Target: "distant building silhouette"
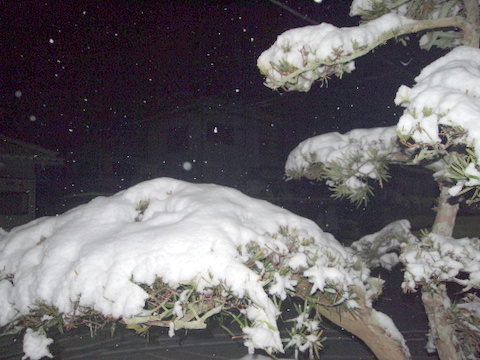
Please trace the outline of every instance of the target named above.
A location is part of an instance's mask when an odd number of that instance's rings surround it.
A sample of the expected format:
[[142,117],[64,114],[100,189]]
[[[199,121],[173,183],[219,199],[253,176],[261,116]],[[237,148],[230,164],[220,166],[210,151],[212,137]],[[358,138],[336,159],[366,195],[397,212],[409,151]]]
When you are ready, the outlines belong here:
[[147,137],[144,146],[145,157],[142,161],[144,176],[149,178],[165,176],[194,182],[213,183],[234,187],[254,196],[269,196],[268,191],[273,192],[272,184],[282,182],[284,164],[286,155],[282,143],[282,130],[273,117],[253,106],[229,104],[223,104],[219,102],[200,102],[174,110],[161,113],[145,121],[144,125],[147,129]]
[[11,138],[0,134],[0,227],[7,229],[23,224],[35,218],[36,206],[37,174],[39,168],[43,168],[51,166],[63,166],[63,161],[56,152],[42,148],[42,147]]

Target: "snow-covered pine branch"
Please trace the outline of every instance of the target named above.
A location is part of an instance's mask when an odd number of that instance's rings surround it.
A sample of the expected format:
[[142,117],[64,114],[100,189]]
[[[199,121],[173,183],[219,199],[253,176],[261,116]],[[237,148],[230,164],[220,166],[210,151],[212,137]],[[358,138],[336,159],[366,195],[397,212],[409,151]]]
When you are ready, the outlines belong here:
[[[406,108],[397,125],[397,133],[402,143],[406,145],[404,153],[411,154],[414,164],[426,160],[430,162],[443,159],[435,164],[440,172],[435,175],[443,181],[450,179],[453,184],[450,195],[455,196],[466,190],[477,188],[480,184],[480,128],[479,124],[480,104],[480,49],[465,46],[461,46],[424,68],[415,79],[416,84],[412,88],[402,85],[397,92],[395,103]],[[476,191],[472,196],[472,202],[478,198]]]
[[389,224],[379,231],[375,233],[366,235],[359,240],[352,243],[351,248],[356,256],[359,256],[369,268],[381,267],[390,270],[399,263],[399,259],[398,255],[403,244],[408,244],[415,243],[419,240],[411,233],[409,220],[399,220]]
[[[430,329],[427,350],[431,352],[438,351],[440,359],[478,359],[480,354],[480,300],[477,294],[480,287],[480,243],[478,238],[469,238],[455,239],[449,236],[431,233],[420,240],[409,244],[403,243],[400,260],[405,266],[405,270],[403,286],[404,291],[415,291],[420,287],[422,291],[422,299],[429,319]],[[453,302],[447,291],[447,283],[455,283],[461,286],[460,290],[454,290],[455,298]],[[471,289],[478,289],[472,293]]]
[[415,242],[408,244],[405,243],[400,259],[406,266],[406,270],[404,278],[403,289],[411,291],[415,291],[418,286],[431,287],[436,288],[440,283],[453,282],[463,286],[463,291],[467,291],[473,288],[480,289],[480,242],[478,238],[474,239],[467,238],[457,239],[443,235],[430,233],[420,241]]
[[388,179],[387,169],[388,163],[399,160],[403,157],[397,144],[396,127],[383,127],[385,128],[362,129],[356,129],[344,134],[336,132],[324,134],[308,139],[299,144],[290,154],[285,167],[288,178],[297,178],[304,177],[317,180],[325,180],[334,193],[334,197],[347,197],[353,202],[360,203],[365,202],[372,193],[372,188],[369,183],[369,179],[381,184]]
[[351,72],[355,68],[353,60],[358,57],[362,56],[389,39],[398,36],[398,29],[407,24],[413,24],[413,21],[401,16],[393,14],[389,14],[384,17],[358,27],[348,28],[339,28],[326,23],[289,30],[279,36],[273,46],[262,53],[257,62],[260,72],[266,77],[265,85],[273,89],[280,88],[291,91],[308,91],[316,80],[326,82],[333,75],[341,77],[344,72]]
[[[407,0],[353,0],[350,10],[350,16],[360,16],[363,21],[370,21],[389,13],[399,14],[410,19],[419,20],[425,20],[456,19],[457,24],[449,30],[436,30],[440,28],[445,27],[439,23],[429,29],[427,28],[419,43],[423,49],[428,50],[434,46],[442,48],[452,48],[463,44],[474,47],[478,47],[479,38],[478,27],[479,23],[478,4],[478,0],[457,0],[445,1],[441,0],[431,1]],[[454,27],[463,30],[459,33]]]
[[452,182],[450,195],[455,196],[471,190],[470,201],[475,201],[479,198],[478,187],[480,183],[480,128],[478,124],[478,115],[480,111],[480,49],[462,46],[453,50],[448,54],[427,66],[415,80],[416,84],[412,88],[402,85],[396,95],[395,104],[407,107],[396,127],[351,130],[343,135],[336,132],[324,134],[303,141],[289,155],[286,165],[286,173],[289,178],[305,177],[317,180],[326,180],[336,197],[347,197],[354,202],[363,202],[373,191],[367,180],[372,179],[381,183],[388,178],[387,169],[388,163],[398,161],[403,163],[418,164],[435,163],[436,179]]
[[[394,252],[399,246],[403,252],[401,259],[407,267],[404,286],[411,289],[422,285],[422,296],[430,326],[430,348],[437,351],[441,359],[478,358],[480,338],[477,296],[464,297],[458,306],[451,307],[446,282],[457,282],[466,288],[478,288],[479,270],[478,239],[463,239],[456,241],[450,238],[460,204],[450,198],[471,192],[467,204],[480,200],[480,128],[479,124],[480,50],[480,2],[476,0],[429,1],[405,0],[353,0],[350,16],[360,15],[365,22],[357,27],[341,28],[326,24],[289,30],[278,37],[274,45],[260,56],[257,65],[266,78],[265,85],[274,89],[281,88],[287,91],[308,91],[316,80],[325,84],[332,75],[340,76],[355,69],[353,60],[393,38],[404,41],[403,35],[421,32],[420,47],[428,50],[433,46],[456,49],[425,68],[417,78],[414,87],[401,86],[394,103],[407,107],[396,127],[381,129],[365,129],[353,130],[343,135],[336,133],[324,134],[304,141],[290,154],[286,166],[287,175],[291,178],[304,176],[311,179],[326,180],[335,197],[346,196],[357,203],[365,200],[372,190],[368,179],[382,181],[387,178],[387,164],[392,161],[401,161],[406,164],[419,164],[435,171],[434,177],[440,187],[436,215],[431,234],[420,241],[414,237],[409,237],[402,243],[391,237],[387,228],[356,243],[353,250],[373,266],[380,264],[392,266],[398,259]],[[376,351],[386,359],[391,351],[391,346]],[[359,322],[348,323],[349,332],[355,333]],[[326,312],[332,321],[343,321]]]
[[[366,16],[371,20],[358,26],[340,28],[327,23],[288,30],[279,36],[273,45],[262,53],[256,62],[260,71],[265,77],[265,85],[270,88],[275,89],[281,88],[287,91],[309,91],[314,82],[320,81],[323,86],[333,76],[342,77],[344,73],[352,72],[355,68],[353,60],[366,54],[377,47],[392,39],[396,39],[409,34],[427,31],[427,35],[421,39],[421,44],[425,49],[435,45],[446,47],[458,46],[462,44],[478,47],[479,39],[478,25],[468,20],[469,15],[452,5],[452,9],[439,9],[427,18],[418,13],[418,9],[414,11],[414,2],[408,2],[370,1],[355,1],[352,5],[351,15],[376,13],[379,17],[371,15]],[[428,33],[428,30],[458,28],[463,32],[445,38],[446,31],[440,32]],[[380,3],[383,7],[379,11]]]

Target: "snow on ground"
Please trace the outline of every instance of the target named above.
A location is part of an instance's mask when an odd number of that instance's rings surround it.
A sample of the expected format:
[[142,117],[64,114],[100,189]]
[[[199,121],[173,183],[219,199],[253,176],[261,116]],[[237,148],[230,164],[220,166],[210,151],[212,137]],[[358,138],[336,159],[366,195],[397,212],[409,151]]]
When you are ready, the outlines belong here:
[[[310,266],[310,278],[321,291],[331,282],[340,283],[346,289],[351,282],[363,286],[369,272],[352,270],[355,259],[329,234],[322,231],[315,223],[265,201],[251,198],[236,190],[211,184],[192,184],[168,178],[161,178],[141,183],[110,197],[98,197],[59,216],[42,218],[0,234],[0,327],[13,322],[21,315],[30,313],[38,301],[57,307],[62,314],[74,313],[74,303],[120,319],[142,314],[148,294],[137,284],[152,284],[158,276],[172,288],[194,283],[199,292],[222,284],[238,297],[251,299],[246,311],[252,325],[244,329],[249,348],[264,348],[282,351],[282,345],[276,325],[278,311],[270,296],[285,297],[285,288],[291,288],[296,283],[283,274],[275,277],[275,282],[268,291],[258,273],[244,264],[249,260],[247,246],[253,243],[266,250],[287,256],[290,269],[297,269]],[[289,252],[286,239],[278,234],[281,226],[287,226],[304,239],[315,239],[309,246],[299,246],[296,252]],[[27,343],[38,338],[29,332],[25,338]]]
[[27,329],[24,338],[24,343],[23,350],[25,354],[22,358],[22,360],[29,359],[34,360],[38,360],[44,357],[52,358],[53,356],[48,349],[48,346],[54,341],[51,339],[46,337],[44,333],[38,332],[31,329]]

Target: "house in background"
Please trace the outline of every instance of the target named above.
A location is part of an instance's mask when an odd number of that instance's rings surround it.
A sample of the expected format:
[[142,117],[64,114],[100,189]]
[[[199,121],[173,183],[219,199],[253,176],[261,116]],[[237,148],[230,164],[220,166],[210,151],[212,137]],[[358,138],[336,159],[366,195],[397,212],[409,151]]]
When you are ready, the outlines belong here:
[[212,183],[234,187],[250,195],[259,197],[276,196],[274,186],[283,182],[283,169],[286,156],[282,144],[282,132],[275,118],[253,106],[202,101],[182,108],[162,113],[143,122],[147,130],[147,138],[144,146],[143,171],[146,178],[166,176],[193,182]]
[[57,167],[63,165],[63,161],[56,152],[42,148],[42,147],[11,138],[0,134],[0,228],[9,229],[28,222],[35,218],[36,210],[37,176],[39,169],[44,169],[51,166]]
[[333,199],[327,189],[313,186],[307,181],[285,182],[284,173],[285,162],[291,149],[290,144],[284,144],[284,128],[280,126],[281,121],[270,112],[262,110],[257,104],[241,105],[204,101],[163,113],[142,122],[146,138],[143,148],[144,155],[139,165],[143,167],[143,178],[170,177],[191,182],[212,183],[233,187],[252,197],[261,198],[318,222],[326,230],[335,234],[342,232],[343,238],[349,237],[356,238],[358,231],[356,224],[350,220],[349,211]]

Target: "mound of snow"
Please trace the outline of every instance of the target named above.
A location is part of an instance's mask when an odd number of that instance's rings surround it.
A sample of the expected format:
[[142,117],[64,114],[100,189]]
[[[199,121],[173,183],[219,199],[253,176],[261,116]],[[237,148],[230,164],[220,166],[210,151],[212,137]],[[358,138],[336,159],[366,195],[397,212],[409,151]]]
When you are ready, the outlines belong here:
[[[152,284],[158,276],[172,288],[194,283],[199,292],[222,284],[238,297],[251,299],[251,306],[245,310],[253,326],[245,331],[249,338],[249,346],[282,350],[282,345],[276,325],[278,312],[269,295],[285,293],[279,284],[268,293],[258,274],[244,264],[248,259],[246,247],[253,242],[260,247],[281,254],[289,253],[285,239],[280,236],[273,236],[282,226],[294,229],[302,237],[315,239],[315,252],[325,249],[345,260],[351,257],[331,235],[323,232],[315,223],[265,201],[251,198],[236,190],[211,184],[193,184],[168,178],[161,178],[142,183],[109,197],[98,197],[59,216],[41,218],[14,229],[0,238],[0,327],[12,323],[21,315],[30,313],[39,302],[55,306],[61,313],[74,314],[74,303],[117,318],[123,318],[141,314],[148,295],[138,284]],[[291,267],[307,266],[305,254],[300,262],[298,254],[292,254]],[[327,283],[328,279],[319,279],[319,270],[314,282]],[[293,286],[286,278],[283,286]],[[322,265],[316,259],[315,269]]]

